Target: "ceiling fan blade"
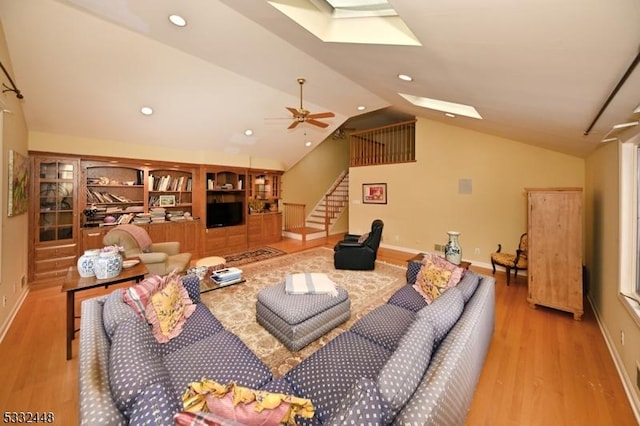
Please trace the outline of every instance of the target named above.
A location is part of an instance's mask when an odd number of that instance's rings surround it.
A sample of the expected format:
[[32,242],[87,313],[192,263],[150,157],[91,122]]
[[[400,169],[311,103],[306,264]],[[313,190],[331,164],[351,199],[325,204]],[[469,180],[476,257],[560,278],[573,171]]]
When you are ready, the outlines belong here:
[[287,110],[295,117],[301,115],[299,111],[299,110],[296,109],[291,107],[286,107]]
[[299,120],[295,120],[288,128],[288,129],[292,129],[296,127],[300,122]]
[[310,114],[306,117],[311,119],[322,118],[328,118],[335,117],[335,114],[331,112],[324,112],[322,113],[318,113]]
[[314,119],[308,119],[304,122],[323,128],[325,128],[329,126],[329,124],[318,121]]

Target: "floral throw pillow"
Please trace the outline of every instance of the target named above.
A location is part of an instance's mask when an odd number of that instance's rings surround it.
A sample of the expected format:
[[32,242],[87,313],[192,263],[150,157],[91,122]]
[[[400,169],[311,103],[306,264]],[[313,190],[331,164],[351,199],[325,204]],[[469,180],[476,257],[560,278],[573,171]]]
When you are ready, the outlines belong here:
[[226,385],[204,378],[198,382],[192,382],[182,396],[183,408],[186,412],[198,412],[211,413],[219,417],[230,420],[237,424],[262,426],[295,425],[295,416],[299,416],[309,419],[313,417],[315,411],[311,400],[284,394],[252,389],[240,386],[231,381]]
[[153,333],[159,343],[165,343],[179,335],[187,318],[195,311],[196,307],[192,302],[186,290],[182,284],[180,277],[176,273],[172,273],[165,277],[163,283],[156,292],[152,295],[146,308],[145,315],[148,323],[152,325]]
[[464,274],[464,268],[455,265],[449,262],[440,256],[432,253],[427,253],[424,257],[421,268],[416,279],[416,283],[413,286],[416,291],[422,295],[427,303],[430,304],[448,289],[458,284]]

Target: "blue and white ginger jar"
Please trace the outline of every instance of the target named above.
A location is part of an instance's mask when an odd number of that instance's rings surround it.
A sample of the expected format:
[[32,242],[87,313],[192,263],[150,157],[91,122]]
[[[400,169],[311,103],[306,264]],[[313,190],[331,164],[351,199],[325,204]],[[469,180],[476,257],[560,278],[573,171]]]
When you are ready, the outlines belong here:
[[100,249],[92,249],[90,250],[85,250],[83,255],[78,258],[77,264],[77,268],[78,272],[81,277],[91,277],[95,276],[94,267],[94,262],[98,257],[100,253]]
[[118,253],[112,252],[101,252],[98,257],[94,262],[94,270],[96,278],[101,279],[107,279],[112,278],[117,276],[121,273],[122,269],[122,257]]

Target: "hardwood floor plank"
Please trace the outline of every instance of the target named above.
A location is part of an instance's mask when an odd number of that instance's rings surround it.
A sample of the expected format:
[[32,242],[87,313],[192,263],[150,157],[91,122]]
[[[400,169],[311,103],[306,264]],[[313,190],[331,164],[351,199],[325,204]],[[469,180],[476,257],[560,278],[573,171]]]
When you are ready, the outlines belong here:
[[[526,302],[527,288],[526,277],[520,276],[507,287],[505,274],[497,271],[495,331],[466,423],[470,425],[515,425],[636,425],[636,421],[599,327],[589,304],[585,303],[585,314],[582,321],[575,321],[571,314],[546,308],[531,309]],[[59,286],[38,288],[30,292],[0,346],[0,407],[6,411],[51,411],[55,413],[57,425],[74,425],[78,423],[78,338],[73,341],[73,359],[65,361],[65,298]],[[340,236],[305,242],[287,239],[271,246],[287,252],[293,252],[320,245],[332,248]],[[381,248],[378,255],[380,261],[404,266],[411,253]],[[81,301],[129,285],[125,283],[108,289],[100,288],[78,293],[77,310]],[[492,272],[471,266],[471,270],[488,275]]]

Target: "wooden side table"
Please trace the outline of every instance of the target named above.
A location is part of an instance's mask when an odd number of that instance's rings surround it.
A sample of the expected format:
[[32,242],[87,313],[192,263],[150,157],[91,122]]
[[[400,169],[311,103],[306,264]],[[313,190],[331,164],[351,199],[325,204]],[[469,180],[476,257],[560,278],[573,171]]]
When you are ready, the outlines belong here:
[[[406,260],[408,264],[415,261],[421,262],[423,260],[425,253],[419,253]],[[468,270],[471,265],[471,262],[466,261],[462,260],[459,266],[465,269],[466,270]]]
[[140,282],[149,272],[143,262],[140,262],[136,265],[125,269],[116,277],[105,279],[98,279],[95,277],[81,277],[78,272],[76,267],[70,267],[62,285],[62,291],[66,293],[66,313],[67,317],[66,322],[66,360],[72,359],[72,340],[74,339],[76,330],[75,327],[75,293],[81,291],[103,286],[107,288],[112,285],[128,281]]

